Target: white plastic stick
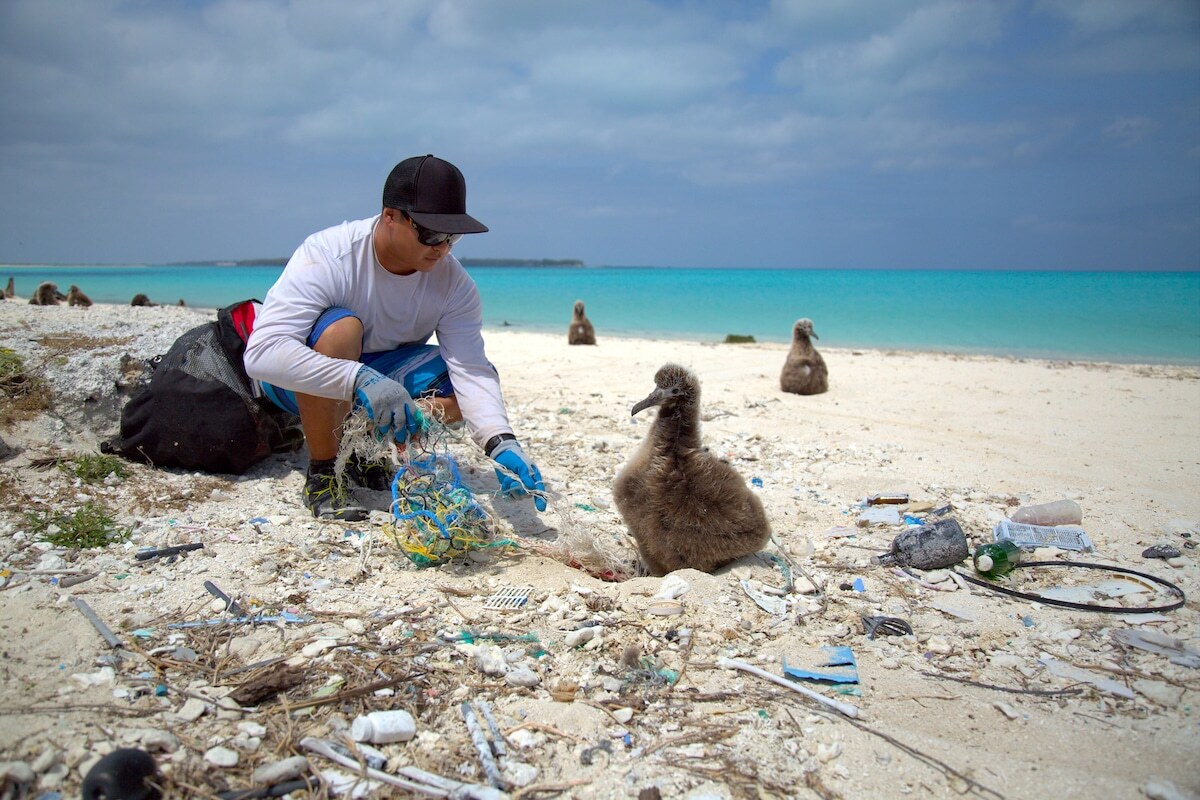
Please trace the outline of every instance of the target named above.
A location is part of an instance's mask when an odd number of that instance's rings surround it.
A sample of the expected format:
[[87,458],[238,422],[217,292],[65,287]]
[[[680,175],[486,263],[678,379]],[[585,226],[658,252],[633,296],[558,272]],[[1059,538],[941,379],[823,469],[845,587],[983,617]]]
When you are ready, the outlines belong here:
[[121,642],[109,628],[100,619],[85,601],[72,595],[71,600],[94,627],[110,647],[117,648],[121,646]]
[[741,670],[790,689],[805,695],[851,718],[857,718],[860,710],[855,706],[835,700],[827,697],[785,678],[779,677],[752,665],[738,660],[722,657],[717,660],[717,666],[727,669],[734,669]]
[[498,787],[503,785],[497,764],[486,736],[472,706],[469,701],[463,701],[460,707],[461,712],[473,742],[479,754],[481,764],[485,773],[492,785]]
[[453,797],[474,800],[501,800],[504,794],[495,788],[440,779],[431,785],[410,781],[385,772],[361,765],[355,759],[343,756],[335,751],[324,741],[314,737],[306,737],[299,742],[301,747],[358,772],[369,778],[416,793],[437,798]]

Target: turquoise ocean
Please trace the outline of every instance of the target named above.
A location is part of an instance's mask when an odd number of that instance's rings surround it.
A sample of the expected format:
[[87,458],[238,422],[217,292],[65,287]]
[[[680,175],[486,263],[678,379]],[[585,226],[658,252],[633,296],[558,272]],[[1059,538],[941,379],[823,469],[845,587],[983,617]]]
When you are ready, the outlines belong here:
[[[1110,272],[707,269],[639,267],[523,267],[482,265],[467,267],[484,299],[485,328],[509,326],[522,330],[566,332],[575,300],[583,300],[601,345],[605,336],[721,341],[730,333],[766,342],[787,342],[796,318],[812,318],[821,347],[897,349],[1039,358],[1200,365],[1200,272]],[[0,266],[0,283],[14,276],[17,296],[29,296],[41,281],[54,281],[63,292],[73,283],[97,302],[126,304],[136,293],[145,293],[156,303],[216,308],[244,298],[262,298],[281,272],[282,267],[199,265]]]

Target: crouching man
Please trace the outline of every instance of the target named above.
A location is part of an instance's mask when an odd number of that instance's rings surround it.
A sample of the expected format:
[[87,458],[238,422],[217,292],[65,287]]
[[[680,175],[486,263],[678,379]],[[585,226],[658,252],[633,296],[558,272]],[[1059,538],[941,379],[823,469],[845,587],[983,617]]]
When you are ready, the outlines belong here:
[[[368,510],[355,502],[346,483],[338,480],[333,470],[347,416],[357,406],[367,411],[381,436],[393,436],[399,443],[422,432],[429,414],[448,423],[465,421],[474,441],[498,464],[497,474],[504,492],[517,496],[544,489],[539,470],[523,451],[508,420],[497,372],[486,357],[482,332],[482,305],[477,287],[450,250],[463,234],[487,232],[488,228],[466,213],[466,187],[462,173],[450,162],[428,155],[405,159],[393,168],[384,185],[382,211],[373,217],[344,223],[310,235],[294,253],[258,312],[243,360],[247,373],[273,403],[300,416],[310,458],[302,500],[318,519],[364,520]],[[372,489],[388,489],[392,475],[391,466],[352,458],[347,469],[349,483]],[[545,499],[534,494],[536,509],[545,510]],[[426,344],[436,332],[438,346]]]

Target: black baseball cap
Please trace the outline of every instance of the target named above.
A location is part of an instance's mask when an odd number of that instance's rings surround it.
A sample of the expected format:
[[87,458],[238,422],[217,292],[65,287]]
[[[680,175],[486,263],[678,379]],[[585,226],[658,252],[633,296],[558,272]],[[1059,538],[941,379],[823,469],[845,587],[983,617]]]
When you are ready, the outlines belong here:
[[488,228],[466,213],[466,189],[465,180],[460,170],[449,162],[430,154],[406,159],[395,166],[386,180],[383,195],[383,207],[402,210],[419,225],[435,232],[460,234],[487,232]]

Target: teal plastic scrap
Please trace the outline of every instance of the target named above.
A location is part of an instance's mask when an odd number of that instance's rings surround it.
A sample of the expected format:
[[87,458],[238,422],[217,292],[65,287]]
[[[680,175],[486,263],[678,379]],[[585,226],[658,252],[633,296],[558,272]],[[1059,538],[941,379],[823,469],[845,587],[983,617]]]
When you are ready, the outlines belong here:
[[285,611],[277,615],[259,615],[209,619],[167,624],[167,627],[173,629],[204,627],[238,624],[260,624],[280,622],[287,623],[304,623],[313,621],[313,617]]
[[821,648],[829,655],[822,664],[813,665],[820,668],[804,669],[788,666],[786,655],[783,659],[783,671],[786,676],[794,680],[810,680],[834,683],[859,683],[856,661],[850,646],[825,646]]
[[515,634],[493,633],[482,633],[470,630],[464,630],[456,634],[442,634],[440,638],[444,641],[451,642],[460,642],[471,644],[481,641],[504,642],[540,642],[536,633]]

